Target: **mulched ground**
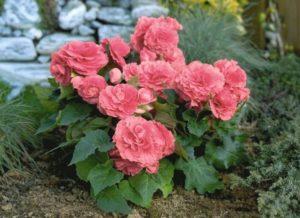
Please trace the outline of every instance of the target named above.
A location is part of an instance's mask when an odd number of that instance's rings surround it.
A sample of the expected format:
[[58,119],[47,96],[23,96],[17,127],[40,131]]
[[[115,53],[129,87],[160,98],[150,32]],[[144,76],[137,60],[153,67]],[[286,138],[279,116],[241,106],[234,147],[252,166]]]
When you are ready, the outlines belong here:
[[[0,177],[0,217],[18,217],[22,218],[31,217],[81,217],[121,217],[115,214],[107,214],[101,211],[96,207],[95,203],[89,196],[87,186],[77,181],[70,177],[62,177],[57,174],[53,173],[53,166],[50,166],[47,161],[36,162],[40,170],[25,170],[24,172],[10,171]],[[167,199],[163,199],[160,195],[156,195],[151,208],[145,209],[136,207],[128,217],[130,218],[149,217],[208,217],[228,217],[232,218],[251,217],[258,217],[256,201],[256,194],[250,190],[226,190],[208,197],[201,196],[193,192],[188,192],[178,186]]]

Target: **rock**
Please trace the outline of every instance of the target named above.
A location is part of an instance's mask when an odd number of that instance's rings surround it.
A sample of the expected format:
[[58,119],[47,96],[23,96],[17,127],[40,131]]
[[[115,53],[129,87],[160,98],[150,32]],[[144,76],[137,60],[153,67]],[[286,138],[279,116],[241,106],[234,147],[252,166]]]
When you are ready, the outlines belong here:
[[12,34],[12,29],[10,27],[6,26],[0,26],[0,36],[11,36]]
[[76,40],[85,41],[94,41],[94,39],[93,37],[83,36],[74,36],[69,34],[63,33],[56,33],[46,36],[40,40],[36,48],[38,53],[43,54],[49,55],[53,52],[57,50],[64,44],[68,42]]
[[0,26],[5,26],[5,19],[4,21],[3,17],[0,16]]
[[155,17],[164,16],[168,15],[169,11],[167,8],[157,5],[146,5],[144,6],[140,6],[133,9],[131,13],[133,19],[136,20],[142,16]]
[[3,18],[8,26],[9,26],[20,29],[26,29],[34,26],[41,21],[41,19],[39,15],[39,9],[37,3],[33,0],[5,0],[4,3]]
[[102,25],[98,30],[99,41],[105,38],[108,38],[113,37],[119,35],[125,39],[125,40],[129,41],[130,34],[133,32],[134,28],[132,27],[127,26],[111,25]]
[[12,210],[13,207],[11,203],[8,203],[8,204],[1,206],[1,209],[4,211],[8,211]]
[[98,29],[99,28],[103,25],[99,22],[97,21],[92,21],[91,23],[91,27],[94,28]]
[[86,25],[80,25],[78,28],[79,34],[83,36],[86,36],[91,35],[95,33],[95,30]]
[[132,4],[131,2],[133,8],[140,6],[150,5],[154,5],[157,4],[157,0],[132,0]]
[[37,61],[43,64],[50,62],[51,57],[49,56],[51,55],[40,55],[37,60],[39,60]]
[[97,8],[91,8],[84,16],[85,20],[89,21],[93,21],[96,20],[97,16],[97,14],[99,11],[99,9]]
[[87,0],[86,3],[86,5],[90,8],[100,8],[101,6],[102,5],[95,0]]
[[78,26],[84,22],[84,16],[86,12],[86,7],[81,1],[77,0],[71,0],[63,7],[61,12],[60,12],[58,20],[59,20],[59,25],[62,29],[69,30],[73,29],[74,27]]
[[119,0],[118,3],[119,6],[125,8],[130,8],[131,6],[132,0]]
[[30,62],[26,63],[18,62],[10,63],[12,62],[0,62],[0,76],[2,79],[10,84],[15,87],[18,87],[31,84],[37,83],[42,81],[46,81],[50,76],[49,68],[49,64],[42,64],[35,62]]
[[36,53],[33,42],[29,39],[24,37],[11,37],[3,38],[5,37],[0,38],[0,61],[27,61],[34,60],[37,54]]
[[117,7],[102,7],[99,11],[97,16],[99,20],[109,23],[114,24],[127,25],[131,25],[133,22],[131,17],[129,11],[123,8]]
[[16,37],[20,37],[22,35],[22,31],[20,30],[15,30],[12,35]]
[[103,6],[112,6],[113,5],[113,1],[111,0],[95,0]]
[[23,33],[24,36],[33,40],[35,39],[39,39],[43,36],[43,32],[39,29],[35,28],[31,28],[28,30],[24,30]]

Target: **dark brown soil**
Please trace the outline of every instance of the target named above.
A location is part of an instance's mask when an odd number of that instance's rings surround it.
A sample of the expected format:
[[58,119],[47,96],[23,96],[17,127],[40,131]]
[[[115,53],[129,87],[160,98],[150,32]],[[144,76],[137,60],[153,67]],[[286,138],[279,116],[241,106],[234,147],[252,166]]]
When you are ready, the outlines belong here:
[[[96,207],[95,203],[89,196],[87,188],[83,185],[69,178],[63,178],[49,174],[49,165],[42,161],[38,163],[40,171],[23,172],[13,171],[9,171],[0,178],[0,217],[18,217],[22,218],[31,217],[96,217],[120,217],[115,214],[107,214],[101,211]],[[128,217],[132,218],[147,217],[229,217],[231,218],[236,217],[258,217],[256,202],[256,195],[252,191],[246,190],[226,190],[209,197],[201,196],[193,192],[188,192],[178,186],[168,198],[164,199],[158,194],[153,201],[152,207],[148,209],[144,209],[136,207]]]

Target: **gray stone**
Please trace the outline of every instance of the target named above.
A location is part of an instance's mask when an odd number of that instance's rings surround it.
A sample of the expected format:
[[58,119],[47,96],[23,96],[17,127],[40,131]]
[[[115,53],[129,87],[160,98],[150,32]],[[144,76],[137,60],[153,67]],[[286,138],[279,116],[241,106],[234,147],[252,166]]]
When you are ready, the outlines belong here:
[[10,27],[6,26],[0,26],[0,36],[11,36],[12,34],[12,29]]
[[133,9],[131,13],[133,19],[136,20],[141,17],[143,16],[154,17],[164,16],[168,15],[169,11],[167,8],[157,5],[147,5],[143,6],[140,6]]
[[43,32],[39,29],[32,27],[34,28],[27,29],[29,30],[24,30],[23,33],[24,36],[33,40],[35,39],[39,39],[43,36]]
[[90,36],[74,36],[69,34],[63,33],[56,33],[46,36],[40,40],[36,48],[38,52],[38,53],[42,54],[49,55],[55,51],[56,51],[63,45],[68,42],[76,40],[85,41],[94,41],[94,38]]
[[99,9],[97,8],[91,8],[85,15],[85,17],[84,15],[85,20],[89,21],[93,21],[96,20],[97,16],[98,11],[99,13]]
[[9,37],[5,38],[0,38],[0,61],[27,61],[34,60],[37,54],[36,53],[33,42],[29,39],[24,37]]
[[132,27],[127,26],[111,25],[102,25],[98,30],[99,41],[105,38],[108,38],[113,37],[118,35],[122,37],[126,40],[129,41],[130,34],[133,32],[134,28]]
[[51,57],[49,56],[51,55],[41,55],[37,58],[38,62],[39,62],[43,64],[50,62]]
[[11,63],[11,62],[4,62],[0,63],[0,77],[5,81],[11,85],[15,89],[14,93],[11,93],[11,95],[17,95],[21,88],[26,85],[44,82],[50,77],[49,66],[49,64],[42,64],[35,62],[30,62],[26,63],[18,62]]
[[22,31],[20,30],[16,30],[12,32],[14,33],[12,35],[16,37],[20,37],[22,35]]
[[123,8],[117,7],[102,7],[98,13],[98,19],[105,22],[113,24],[127,25],[131,25],[133,22],[131,17],[129,11]]
[[78,28],[79,34],[83,36],[93,35],[95,32],[95,30],[86,25],[80,25]]
[[90,8],[100,8],[101,6],[102,5],[95,0],[87,0],[86,3],[86,5]]
[[94,28],[98,29],[99,28],[103,25],[99,22],[97,21],[92,21],[91,23],[91,27]]
[[132,0],[119,0],[118,2],[119,6],[123,7],[124,8],[130,8],[131,6]]
[[140,6],[151,5],[158,4],[157,1],[158,0],[132,0],[132,4],[131,2],[133,8]]
[[59,25],[62,29],[69,30],[73,29],[74,27],[78,26],[84,22],[84,16],[86,12],[86,7],[81,1],[75,0],[71,0],[63,7],[61,12],[60,12],[58,20],[59,20]]
[[93,0],[96,1],[102,5],[100,6],[112,6],[113,5],[113,1],[111,0]]
[[4,3],[3,18],[8,26],[9,26],[20,29],[26,29],[34,26],[41,21],[41,19],[39,15],[39,9],[37,3],[33,0],[5,0]]
[[2,19],[4,18],[0,16],[0,27],[2,26],[6,26],[4,25],[6,24],[4,19]]

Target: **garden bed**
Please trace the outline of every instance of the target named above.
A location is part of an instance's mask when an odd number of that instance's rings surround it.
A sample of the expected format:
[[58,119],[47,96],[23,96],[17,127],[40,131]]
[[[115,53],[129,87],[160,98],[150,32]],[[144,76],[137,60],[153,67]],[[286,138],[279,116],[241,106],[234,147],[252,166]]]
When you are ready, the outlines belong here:
[[[67,174],[72,175],[72,172],[66,172],[66,167],[61,166],[52,167],[56,160],[51,157],[52,161],[46,160],[38,160],[37,165],[38,169],[32,170],[27,169],[21,173],[14,170],[9,171],[0,178],[0,202],[1,206],[0,211],[1,216],[8,217],[18,216],[23,217],[115,217],[115,215],[105,213],[98,209],[94,200],[90,197],[88,188],[83,183],[79,183],[69,176],[61,176]],[[189,214],[190,217],[258,217],[256,201],[256,195],[254,190],[248,190],[236,189],[232,190],[228,189],[210,196],[201,196],[193,192],[186,191],[181,187],[176,187],[170,196],[165,199],[157,193],[154,198],[152,205],[149,209],[143,209],[136,206],[128,217],[134,218],[139,217],[183,217]]]

